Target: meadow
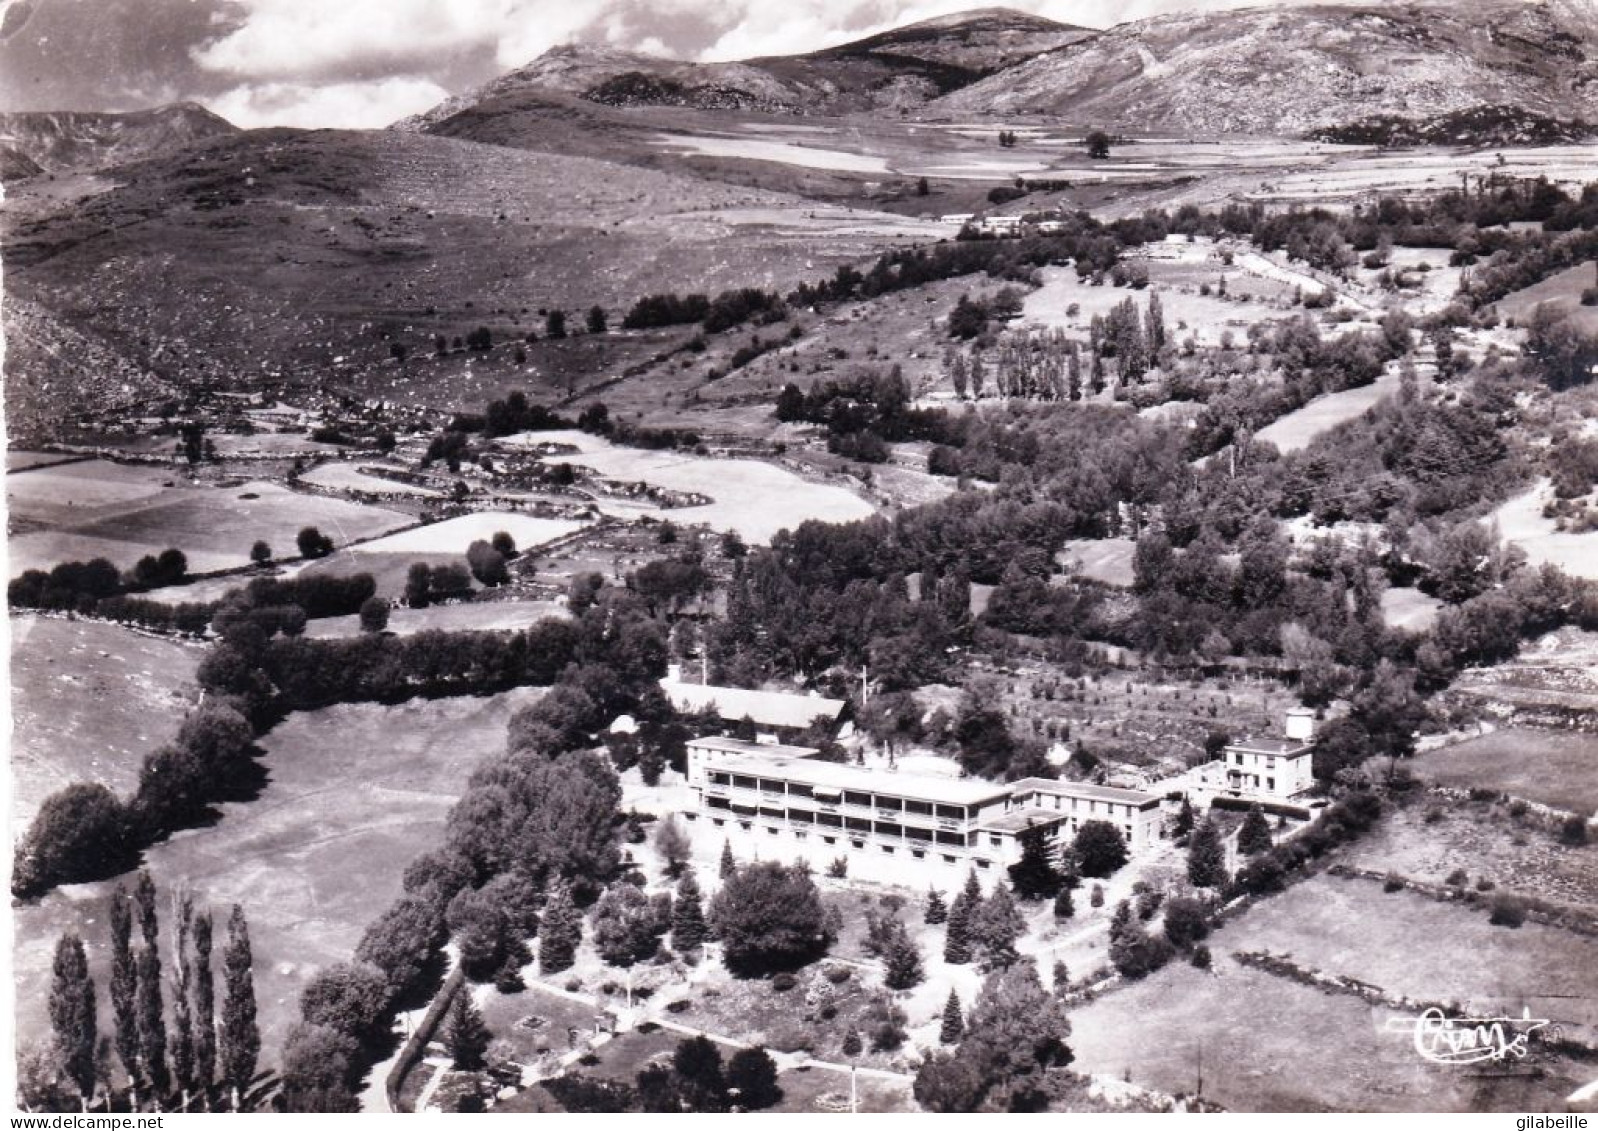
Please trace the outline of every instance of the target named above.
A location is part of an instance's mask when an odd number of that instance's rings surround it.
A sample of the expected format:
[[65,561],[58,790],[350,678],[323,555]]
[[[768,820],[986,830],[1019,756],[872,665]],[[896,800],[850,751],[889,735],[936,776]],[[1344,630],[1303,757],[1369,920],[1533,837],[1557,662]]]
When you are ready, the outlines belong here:
[[218,487],[190,483],[178,469],[92,460],[9,474],[5,480],[14,533],[8,544],[12,577],[30,568],[48,569],[62,561],[105,557],[121,568],[130,568],[142,557],[174,546],[186,554],[190,571],[201,572],[247,565],[253,542],[265,539],[279,555],[292,553],[298,530],[313,524],[339,546],[415,523],[415,518],[395,511],[330,498],[300,494],[274,483],[259,480]]
[[[541,693],[534,688],[487,697],[413,701],[395,706],[345,705],[293,715],[261,740],[267,782],[254,800],[219,805],[216,824],[182,832],[146,851],[145,862],[163,894],[185,883],[194,889],[198,905],[214,907],[222,918],[233,903],[243,904],[251,926],[261,1030],[265,1049],[276,1050],[298,1015],[298,995],[317,970],[350,958],[366,927],[400,894],[403,870],[413,857],[439,844],[448,809],[480,759],[502,748],[510,716]],[[104,909],[113,881],[64,887],[15,911],[14,975],[19,1039],[23,1043],[44,1039],[48,1030],[45,1009],[52,948],[62,931],[76,930],[86,938],[93,976],[104,986],[108,956]],[[102,1026],[110,1027],[108,1009],[102,995]]]
[[122,795],[133,790],[144,755],[174,735],[184,712],[197,696],[193,678],[203,651],[197,646],[140,634],[104,622],[24,615],[11,617],[11,816],[19,833],[47,795],[74,782],[100,782]]
[[1513,727],[1426,752],[1415,760],[1415,769],[1422,777],[1448,787],[1489,789],[1579,813],[1590,814],[1598,810],[1598,734]]
[[1074,1010],[1072,1044],[1079,1070],[1129,1076],[1132,1082],[1169,1091],[1194,1091],[1202,1078],[1202,1095],[1236,1111],[1437,1111],[1551,1109],[1582,1080],[1575,1065],[1553,1059],[1542,1077],[1480,1078],[1420,1059],[1406,1035],[1387,1030],[1387,1019],[1414,1020],[1397,1012],[1237,964],[1232,953],[1268,950],[1306,966],[1372,983],[1388,994],[1453,1001],[1520,1014],[1521,1006],[1566,1023],[1588,1023],[1598,971],[1590,961],[1571,961],[1590,942],[1534,923],[1515,931],[1488,925],[1485,914],[1406,892],[1384,893],[1379,883],[1319,875],[1253,908],[1212,935],[1213,972],[1176,964]]

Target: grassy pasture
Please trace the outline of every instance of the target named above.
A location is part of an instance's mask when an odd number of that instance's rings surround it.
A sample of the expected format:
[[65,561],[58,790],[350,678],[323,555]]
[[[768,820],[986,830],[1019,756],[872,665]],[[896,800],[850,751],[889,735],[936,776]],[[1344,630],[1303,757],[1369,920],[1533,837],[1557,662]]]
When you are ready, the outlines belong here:
[[1568,269],[1552,276],[1532,286],[1510,294],[1496,304],[1499,314],[1505,318],[1512,318],[1518,323],[1524,323],[1539,304],[1546,302],[1563,312],[1568,313],[1574,323],[1590,333],[1598,332],[1598,307],[1580,306],[1580,295],[1583,290],[1598,285],[1598,272],[1590,261]]
[[1542,478],[1531,489],[1504,502],[1489,517],[1496,524],[1504,541],[1520,546],[1525,552],[1530,566],[1552,564],[1574,576],[1598,580],[1598,531],[1574,532],[1557,530],[1556,520],[1543,516],[1543,507],[1552,497],[1552,487],[1548,480]]
[[1382,591],[1381,607],[1384,620],[1389,627],[1420,631],[1430,629],[1442,607],[1442,602],[1412,587],[1395,587]]
[[[267,782],[254,801],[223,804],[216,825],[185,831],[146,852],[146,862],[163,896],[181,883],[192,885],[200,905],[211,905],[223,917],[234,902],[244,905],[251,925],[265,1064],[275,1064],[281,1041],[296,1017],[299,992],[319,968],[349,959],[365,928],[400,894],[403,869],[415,855],[438,844],[448,809],[478,761],[502,747],[510,715],[541,694],[534,688],[489,697],[410,702],[396,706],[348,705],[294,715],[262,739]],[[42,1039],[48,1032],[45,1010],[52,948],[63,930],[78,930],[89,944],[92,973],[104,987],[108,949],[104,908],[112,883],[67,887],[16,911],[14,955],[18,1033],[22,1041]]]
[[9,543],[12,576],[32,567],[47,569],[61,561],[104,556],[120,567],[130,567],[141,557],[173,546],[183,550],[193,571],[229,568],[247,564],[250,547],[256,539],[266,539],[279,554],[292,553],[297,532],[311,524],[340,544],[408,525],[415,520],[398,512],[334,499],[298,494],[274,483],[259,481],[224,487],[190,485],[168,469],[90,461],[23,472],[6,478],[14,534]]
[[504,531],[510,534],[519,548],[531,548],[559,539],[583,529],[586,524],[581,522],[539,518],[519,513],[490,511],[474,513],[405,531],[353,548],[351,553],[357,557],[373,554],[431,554],[452,553],[464,555],[472,542],[491,539],[496,532]]
[[[476,601],[432,606],[423,609],[391,608],[387,631],[402,636],[430,630],[455,631],[510,631],[526,628],[548,617],[566,617],[570,615],[565,603],[556,601]],[[358,616],[318,619],[307,624],[306,636],[313,638],[338,638],[358,635],[361,631]]]
[[194,695],[193,676],[202,653],[199,648],[141,635],[101,622],[22,616],[12,618],[11,703],[14,729],[11,736],[12,814],[18,834],[46,795],[76,781],[100,782],[122,795],[134,788],[143,756],[175,734],[182,715]]
[[1415,770],[1423,777],[1442,785],[1464,788],[1477,787],[1487,788],[1588,815],[1598,809],[1598,735],[1513,727],[1425,753],[1415,760]]
[[1332,994],[1239,965],[1229,957],[1235,951],[1271,950],[1304,965],[1374,983],[1390,994],[1456,1000],[1518,1014],[1523,1003],[1540,1016],[1590,1023],[1590,1003],[1598,989],[1587,940],[1549,928],[1496,929],[1478,912],[1404,892],[1384,894],[1379,884],[1322,875],[1262,904],[1220,930],[1209,942],[1217,961],[1211,974],[1178,963],[1074,1011],[1072,1044],[1080,1071],[1130,1074],[1133,1082],[1170,1090],[1193,1090],[1201,1066],[1205,1095],[1236,1111],[1396,1110],[1437,1111],[1548,1109],[1580,1082],[1572,1065],[1551,1062],[1546,1078],[1482,1079],[1419,1059],[1405,1035],[1385,1031],[1391,1012],[1351,996]]
[[1074,566],[1077,574],[1085,578],[1118,587],[1130,587],[1134,580],[1133,565],[1135,542],[1128,538],[1107,538],[1103,539],[1078,539],[1068,541],[1058,556],[1062,564]]

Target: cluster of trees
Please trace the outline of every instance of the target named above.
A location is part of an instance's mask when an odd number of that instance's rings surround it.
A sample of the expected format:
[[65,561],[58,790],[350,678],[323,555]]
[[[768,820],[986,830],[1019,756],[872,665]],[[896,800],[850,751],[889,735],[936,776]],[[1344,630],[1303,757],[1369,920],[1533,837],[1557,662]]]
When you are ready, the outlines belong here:
[[29,569],[9,582],[8,601],[12,607],[67,611],[94,616],[100,603],[123,595],[181,582],[187,574],[187,557],[177,548],[170,548],[158,554],[143,556],[131,571],[123,572],[105,558],[60,563],[48,571]]
[[940,409],[920,409],[913,407],[913,393],[899,366],[895,365],[886,371],[866,368],[852,376],[816,382],[807,392],[790,383],[784,386],[776,399],[776,419],[785,422],[806,422],[826,426],[832,447],[848,443],[850,439],[870,435],[880,442],[924,441],[957,446],[963,444],[964,418]]
[[914,1097],[926,1108],[935,1112],[1035,1112],[1047,1110],[1061,1077],[1074,1058],[1067,1041],[1072,1028],[1060,1002],[1042,986],[1033,962],[1020,962],[990,972],[969,1014],[961,1020],[956,1048],[931,1054],[919,1067],[914,1084]]
[[772,1107],[783,1099],[775,1061],[762,1046],[739,1050],[724,1060],[720,1048],[706,1037],[698,1036],[681,1040],[667,1065],[651,1065],[637,1072],[634,1084],[570,1073],[545,1082],[545,1086],[566,1111],[589,1113],[653,1112],[658,1113],[754,1111]]
[[761,325],[781,321],[788,316],[786,306],[778,294],[753,288],[724,290],[713,299],[698,293],[681,296],[671,293],[646,296],[637,300],[624,316],[622,326],[627,329],[644,329],[700,322],[705,333],[717,333],[751,321]]
[[1008,886],[999,883],[985,898],[976,875],[969,872],[965,884],[948,908],[945,931],[944,961],[959,965],[975,962],[984,972],[1006,968],[1018,962],[1016,945],[1025,932],[1025,925]]
[[241,906],[233,905],[221,954],[223,999],[217,1001],[213,955],[213,919],[209,910],[195,908],[192,892],[183,889],[173,896],[169,925],[174,929],[170,983],[164,983],[156,889],[148,872],[140,871],[132,896],[119,884],[112,893],[109,906],[110,950],[109,992],[113,1032],[109,1038],[99,1032],[96,985],[89,971],[83,939],[69,931],[57,942],[48,1004],[53,1038],[50,1051],[22,1058],[19,1074],[20,1101],[31,1111],[86,1111],[100,1102],[109,1111],[117,1104],[111,1053],[122,1066],[127,1110],[154,1109],[217,1110],[219,1102],[237,1112],[258,1099],[252,1092],[261,1045],[256,1018],[252,952],[247,923]]

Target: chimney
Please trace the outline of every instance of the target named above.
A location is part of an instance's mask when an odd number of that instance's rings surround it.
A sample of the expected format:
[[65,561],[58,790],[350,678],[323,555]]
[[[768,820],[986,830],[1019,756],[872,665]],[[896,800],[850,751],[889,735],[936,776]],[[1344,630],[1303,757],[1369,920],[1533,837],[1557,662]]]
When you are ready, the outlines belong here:
[[668,664],[667,681],[674,683],[680,683],[682,680],[682,665],[679,663]]
[[1288,739],[1306,743],[1312,741],[1315,733],[1315,716],[1312,710],[1300,707],[1291,709],[1286,713],[1285,734]]

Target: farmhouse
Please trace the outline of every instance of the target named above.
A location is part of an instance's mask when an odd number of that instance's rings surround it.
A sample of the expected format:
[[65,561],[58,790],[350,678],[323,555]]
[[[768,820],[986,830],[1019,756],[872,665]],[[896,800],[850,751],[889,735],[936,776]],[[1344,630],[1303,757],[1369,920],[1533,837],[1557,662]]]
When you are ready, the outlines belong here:
[[983,216],[976,224],[977,230],[983,233],[998,236],[1011,236],[1020,234],[1022,223],[1022,217],[1010,215]]
[[683,681],[681,665],[670,665],[667,676],[660,681],[662,689],[676,710],[686,713],[714,710],[718,717],[728,722],[754,721],[755,726],[777,731],[805,730],[819,721],[830,725],[837,722],[845,706],[844,700],[789,692],[755,690],[717,686]]
[[1151,794],[1078,783],[1025,779],[1012,785],[870,769],[818,760],[816,749],[703,736],[688,742],[688,781],[696,802],[685,814],[748,858],[806,862],[813,868],[825,868],[842,858],[853,876],[906,886],[956,882],[965,871],[1000,872],[1019,861],[1026,836],[1039,835],[1057,851],[1084,821],[1104,820],[1121,830],[1134,854],[1151,846],[1159,837],[1159,799]]

